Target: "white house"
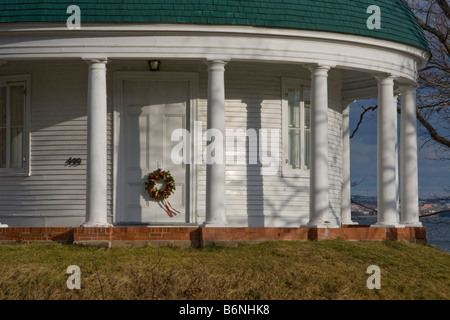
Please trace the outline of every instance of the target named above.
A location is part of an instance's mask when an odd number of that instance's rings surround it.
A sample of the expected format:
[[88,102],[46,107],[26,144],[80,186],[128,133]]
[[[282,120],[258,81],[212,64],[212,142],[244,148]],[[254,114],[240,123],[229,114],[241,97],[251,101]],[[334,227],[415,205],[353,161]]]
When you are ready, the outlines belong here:
[[[116,1],[22,1],[0,0],[0,222],[10,227],[53,227],[153,225],[260,227],[337,227],[351,223],[350,206],[349,105],[357,99],[378,98],[378,227],[419,226],[415,97],[417,74],[429,59],[429,50],[421,30],[404,0],[324,0],[182,1],[178,0]],[[160,203],[150,198],[145,186],[148,174],[159,168],[171,171],[177,187],[169,202],[181,213],[171,218]],[[397,123],[397,98],[401,100],[401,123]],[[401,127],[401,136],[397,139],[397,126]],[[158,68],[152,71],[155,62],[159,62]]]

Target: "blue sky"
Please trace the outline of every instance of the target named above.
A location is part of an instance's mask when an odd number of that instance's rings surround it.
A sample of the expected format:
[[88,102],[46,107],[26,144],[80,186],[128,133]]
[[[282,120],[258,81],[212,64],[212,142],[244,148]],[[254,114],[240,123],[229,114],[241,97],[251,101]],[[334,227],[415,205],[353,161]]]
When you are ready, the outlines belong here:
[[[364,180],[360,184],[352,188],[352,193],[365,196],[376,196],[377,178],[377,130],[376,111],[367,113],[363,123],[353,139],[351,139],[351,182]],[[444,189],[450,187],[450,161],[437,161],[432,159],[435,158],[435,151],[432,144],[428,143],[418,152],[419,170],[419,197],[423,198],[447,194]],[[350,133],[356,128],[362,110],[360,106],[376,106],[377,100],[371,100],[369,101],[360,101],[351,105],[350,110]],[[423,145],[426,140],[426,136],[418,135],[418,142],[419,147]],[[417,128],[421,132],[420,123]]]

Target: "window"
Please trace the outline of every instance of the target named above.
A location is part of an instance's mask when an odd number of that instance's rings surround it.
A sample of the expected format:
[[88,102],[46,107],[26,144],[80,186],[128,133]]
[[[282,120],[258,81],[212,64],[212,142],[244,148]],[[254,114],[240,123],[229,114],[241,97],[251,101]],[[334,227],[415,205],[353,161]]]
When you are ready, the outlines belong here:
[[28,81],[22,77],[7,77],[1,78],[0,87],[0,174],[29,174],[29,157],[28,153],[29,137],[28,123],[27,122],[28,116],[27,85]]
[[310,143],[311,135],[310,118],[311,106],[310,97],[311,93],[309,85],[309,81],[289,79],[283,79],[283,154],[284,158],[283,167],[283,176],[301,176],[309,174],[310,162]]

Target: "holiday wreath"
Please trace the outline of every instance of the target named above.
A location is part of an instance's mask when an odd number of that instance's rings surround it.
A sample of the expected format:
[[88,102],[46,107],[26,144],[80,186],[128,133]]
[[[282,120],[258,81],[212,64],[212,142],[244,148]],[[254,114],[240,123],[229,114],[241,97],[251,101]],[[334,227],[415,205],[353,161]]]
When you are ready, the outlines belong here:
[[[148,179],[145,185],[150,197],[154,199],[163,203],[163,208],[166,210],[170,217],[180,213],[179,211],[175,210],[167,200],[172,193],[176,190],[174,178],[170,173],[170,171],[165,171],[158,169],[148,175]],[[162,181],[163,183],[161,188],[156,188],[156,183]]]

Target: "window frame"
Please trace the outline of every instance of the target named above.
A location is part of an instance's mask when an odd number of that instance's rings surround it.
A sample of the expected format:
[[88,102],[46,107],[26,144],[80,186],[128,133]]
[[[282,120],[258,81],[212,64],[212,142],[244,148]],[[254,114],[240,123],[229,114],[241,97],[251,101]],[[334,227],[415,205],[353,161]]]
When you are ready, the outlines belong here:
[[[305,110],[304,97],[304,90],[307,89],[311,90],[311,84],[310,80],[287,78],[282,78],[282,153],[282,177],[303,177],[308,178],[310,175],[310,169],[305,167],[305,152],[304,139],[305,131],[304,114]],[[293,88],[300,89],[301,94],[300,97],[300,121],[301,125],[300,132],[300,139],[301,143],[300,147],[301,167],[294,169],[289,165],[289,111],[288,90]],[[311,108],[309,112],[313,112]],[[311,149],[311,142],[310,144],[309,143]]]
[[[6,76],[0,76],[0,87],[10,87],[16,85],[24,85],[24,104],[23,127],[23,147],[22,145],[23,153],[22,157],[25,157],[25,161],[23,163],[23,168],[0,168],[0,176],[4,177],[11,176],[31,176],[30,161],[30,156],[31,152],[30,143],[30,138],[31,132],[30,128],[31,116],[30,112],[31,98],[31,89],[30,91],[31,75],[8,75]],[[11,103],[7,97],[7,104]],[[7,154],[7,157],[10,157],[10,154]]]

